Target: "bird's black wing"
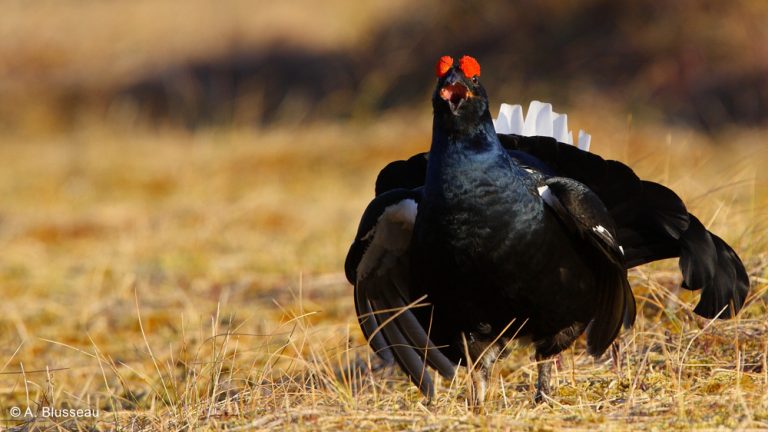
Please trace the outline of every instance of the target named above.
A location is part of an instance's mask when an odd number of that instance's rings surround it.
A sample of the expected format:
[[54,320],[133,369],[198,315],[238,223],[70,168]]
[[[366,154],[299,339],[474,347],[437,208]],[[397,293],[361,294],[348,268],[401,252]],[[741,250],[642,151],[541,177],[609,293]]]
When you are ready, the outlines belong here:
[[425,396],[431,398],[434,393],[434,384],[424,362],[434,368],[442,375],[450,379],[455,373],[455,364],[445,357],[429,338],[428,326],[421,323],[410,308],[419,306],[419,300],[411,297],[410,283],[409,256],[411,236],[421,194],[420,190],[395,189],[377,196],[364,212],[356,238],[347,256],[345,267],[347,277],[355,287],[355,306],[362,331],[374,351],[387,362],[396,361]]
[[[750,281],[743,264],[733,249],[723,240],[707,230],[687,209],[679,196],[665,186],[641,179],[626,165],[618,161],[606,160],[595,154],[581,150],[574,146],[558,142],[554,138],[538,136],[533,137],[499,134],[499,139],[511,156],[521,164],[547,175],[572,178],[587,186],[603,202],[616,224],[616,238],[624,248],[626,267],[630,268],[661,259],[680,257],[679,265],[684,278],[683,287],[690,290],[701,290],[701,297],[694,311],[705,318],[729,318],[741,309],[749,290]],[[377,195],[396,188],[414,188],[424,184],[428,153],[419,153],[407,160],[392,162],[381,171],[376,182]]]
[[665,258],[680,257],[679,264],[684,278],[683,287],[692,290],[702,290],[700,301],[695,309],[696,314],[709,318],[729,318],[742,307],[749,290],[749,279],[742,262],[729,245],[702,225],[697,218],[689,213],[681,199],[673,191],[657,183],[642,180],[627,166],[617,161],[608,160],[548,137],[529,137],[499,134],[499,138],[503,146],[513,155],[521,152],[534,157],[546,165],[551,173],[579,181],[593,191],[605,205],[616,223],[618,241],[623,247],[628,268]]
[[600,355],[605,351],[617,336],[622,324],[628,327],[634,322],[636,312],[634,298],[627,279],[627,272],[622,248],[616,239],[616,230],[612,217],[600,199],[584,185],[574,180],[560,177],[542,178],[539,192],[543,200],[573,235],[591,246],[589,260],[591,265],[595,267],[595,287],[598,293],[595,318],[587,327],[587,346],[589,354]]
[[415,155],[406,160],[399,160],[389,163],[385,168],[381,170],[377,178],[375,186],[375,193],[377,196],[387,191],[397,189],[413,189],[424,186],[427,166],[428,153],[424,152]]

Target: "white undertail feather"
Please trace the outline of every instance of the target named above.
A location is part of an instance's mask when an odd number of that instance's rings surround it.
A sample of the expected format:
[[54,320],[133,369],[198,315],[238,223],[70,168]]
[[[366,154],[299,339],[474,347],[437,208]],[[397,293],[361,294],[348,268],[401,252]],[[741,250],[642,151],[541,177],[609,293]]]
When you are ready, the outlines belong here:
[[579,130],[578,143],[578,148],[585,151],[589,151],[591,140],[591,135],[586,133],[582,130]]
[[[525,136],[545,136],[554,138],[560,142],[574,145],[573,134],[568,128],[567,121],[567,114],[560,114],[553,111],[551,104],[534,100],[530,104],[524,119],[522,105],[511,105],[502,102],[497,119],[493,120],[496,132],[502,134],[513,134]],[[584,151],[589,151],[592,136],[579,129],[577,147]]]

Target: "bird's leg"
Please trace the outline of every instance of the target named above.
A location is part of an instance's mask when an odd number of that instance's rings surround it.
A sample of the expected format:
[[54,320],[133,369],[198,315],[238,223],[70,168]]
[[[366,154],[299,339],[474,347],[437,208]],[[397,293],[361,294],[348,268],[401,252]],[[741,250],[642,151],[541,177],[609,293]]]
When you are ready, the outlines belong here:
[[537,378],[536,391],[534,398],[535,403],[542,403],[551,393],[551,388],[550,384],[551,380],[551,373],[552,361],[545,357],[537,353],[536,357],[537,363],[538,374]]
[[537,384],[537,388],[534,400],[537,403],[543,402],[546,396],[551,395],[550,379],[552,363],[551,359],[570,346],[587,327],[583,324],[577,322],[554,335],[554,336],[535,341],[536,349],[536,358],[538,370]]
[[[491,369],[494,363],[500,356],[501,350],[495,341],[480,339],[482,333],[474,333],[470,332],[468,338],[462,334],[463,341],[465,348],[465,353],[468,363],[468,368],[471,380],[470,397],[472,409],[477,412],[481,412],[487,395],[488,381]],[[479,330],[484,333],[490,332],[485,330],[485,326]]]
[[472,383],[471,390],[472,409],[475,411],[482,411],[487,393],[488,375],[489,375],[488,370],[481,364],[479,364],[472,369],[471,374]]
[[618,340],[611,344],[611,357],[613,361],[613,365],[619,375],[621,375],[622,353],[620,343]]

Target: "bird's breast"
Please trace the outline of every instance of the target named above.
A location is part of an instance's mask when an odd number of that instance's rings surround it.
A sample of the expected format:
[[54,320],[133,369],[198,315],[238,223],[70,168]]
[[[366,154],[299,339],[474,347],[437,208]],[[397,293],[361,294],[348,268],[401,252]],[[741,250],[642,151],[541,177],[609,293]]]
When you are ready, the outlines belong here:
[[506,173],[498,173],[491,169],[458,169],[441,179],[439,192],[426,196],[420,206],[417,221],[417,241],[421,242],[421,250],[431,251],[432,258],[440,261],[440,266],[452,266],[458,271],[465,272],[469,269],[482,270],[510,260],[535,242],[543,215],[543,204],[520,179],[515,178]]

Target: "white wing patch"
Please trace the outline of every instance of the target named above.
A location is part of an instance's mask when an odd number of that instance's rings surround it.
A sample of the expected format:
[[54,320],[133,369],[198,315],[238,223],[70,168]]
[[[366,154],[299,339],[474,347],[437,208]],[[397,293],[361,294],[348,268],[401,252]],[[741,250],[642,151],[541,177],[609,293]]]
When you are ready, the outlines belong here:
[[539,194],[544,202],[548,205],[553,208],[562,208],[562,205],[556,196],[552,192],[550,188],[546,185],[537,188]]
[[371,242],[362,257],[357,269],[357,276],[359,280],[365,277],[376,268],[388,269],[396,258],[405,252],[409,245],[418,207],[417,203],[412,199],[405,199],[395,204],[386,207],[373,229],[363,236],[364,240],[371,238]]
[[[545,136],[554,138],[560,142],[573,145],[574,144],[572,131],[568,130],[567,114],[560,114],[553,111],[551,104],[535,100],[531,101],[524,119],[522,106],[502,103],[497,118],[493,120],[496,132],[502,134],[513,134],[525,136]],[[584,151],[589,151],[592,136],[579,129],[577,147]]]
[[[591,229],[602,238],[612,244],[616,244],[615,238],[613,236],[607,229],[600,225],[595,226]],[[624,250],[622,246],[618,245],[619,250],[620,250],[623,256]]]
[[384,218],[391,222],[403,224],[413,224],[415,220],[418,206],[413,199],[406,199],[396,204],[387,207],[380,218]]
[[597,227],[593,227],[593,230],[601,234],[607,233],[607,231],[603,226],[599,225],[595,226]]

